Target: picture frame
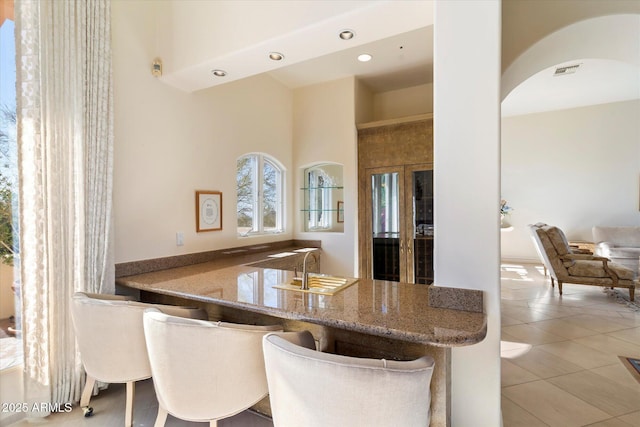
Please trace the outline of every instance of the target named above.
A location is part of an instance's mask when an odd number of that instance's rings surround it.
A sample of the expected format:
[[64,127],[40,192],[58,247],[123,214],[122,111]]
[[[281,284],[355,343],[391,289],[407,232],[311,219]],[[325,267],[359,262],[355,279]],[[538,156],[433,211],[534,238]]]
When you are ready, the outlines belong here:
[[219,191],[196,190],[196,232],[217,231],[222,230],[222,193]]
[[344,223],[344,202],[342,201],[338,201],[337,204],[337,222],[340,223]]

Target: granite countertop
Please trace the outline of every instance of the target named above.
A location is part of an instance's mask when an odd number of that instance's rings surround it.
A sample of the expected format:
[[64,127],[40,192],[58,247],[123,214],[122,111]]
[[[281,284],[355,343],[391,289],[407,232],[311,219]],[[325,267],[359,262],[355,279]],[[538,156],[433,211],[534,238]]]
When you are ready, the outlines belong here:
[[[482,311],[482,291],[363,279],[331,296],[274,288],[278,285],[291,282],[295,272],[265,266],[265,261],[249,264],[235,265],[221,264],[213,261],[189,266],[118,278],[116,284],[130,288],[246,310],[285,319],[290,319],[410,342],[445,347],[471,345],[482,341],[486,335],[486,317]],[[300,256],[305,254],[294,253],[290,256]]]

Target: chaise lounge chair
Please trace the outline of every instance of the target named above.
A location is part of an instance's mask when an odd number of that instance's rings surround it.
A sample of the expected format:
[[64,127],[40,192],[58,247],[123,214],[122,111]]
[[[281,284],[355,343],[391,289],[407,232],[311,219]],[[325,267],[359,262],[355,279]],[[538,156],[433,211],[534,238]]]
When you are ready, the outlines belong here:
[[634,278],[634,271],[623,266],[612,262],[607,258],[590,254],[574,253],[568,243],[563,231],[554,226],[538,223],[529,227],[536,248],[550,274],[552,287],[554,286],[554,281],[558,281],[558,290],[562,296],[562,283],[568,283],[590,285],[614,288],[624,288],[629,290],[630,301],[634,301],[635,288],[638,282]]

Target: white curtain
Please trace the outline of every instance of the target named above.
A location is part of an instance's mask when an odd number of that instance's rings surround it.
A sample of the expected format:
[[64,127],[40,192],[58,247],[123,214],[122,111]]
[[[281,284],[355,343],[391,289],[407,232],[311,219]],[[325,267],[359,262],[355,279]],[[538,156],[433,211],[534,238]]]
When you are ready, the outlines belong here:
[[[20,268],[25,375],[25,400],[31,404],[75,402],[79,400],[84,374],[76,346],[70,314],[70,300],[74,291],[114,293],[114,270],[111,246],[112,226],[112,166],[113,126],[110,33],[110,0],[16,0],[17,92],[20,210]],[[50,412],[44,405],[32,416],[45,416]]]

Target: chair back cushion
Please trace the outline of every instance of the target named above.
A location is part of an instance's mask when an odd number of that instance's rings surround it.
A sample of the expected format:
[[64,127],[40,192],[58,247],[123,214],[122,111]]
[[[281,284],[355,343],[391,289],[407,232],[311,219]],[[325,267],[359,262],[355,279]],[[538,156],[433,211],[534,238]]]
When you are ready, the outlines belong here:
[[534,236],[534,243],[539,245],[539,254],[545,261],[546,266],[552,278],[560,280],[568,275],[567,267],[572,265],[573,261],[569,261],[565,262],[561,260],[559,251],[566,255],[569,251],[568,244],[564,244],[563,233],[558,233],[557,227],[544,224],[539,226],[536,223],[536,226],[531,227],[531,231]]
[[547,226],[543,228],[545,230],[550,241],[559,256],[568,255],[566,254],[572,253],[565,235],[560,229],[554,226]]
[[82,293],[76,293],[73,298],[72,307],[72,316],[81,358],[87,374],[100,381],[111,383],[120,383],[145,379],[151,376],[142,326],[142,316],[145,308],[130,305],[127,300],[107,299],[96,299]]
[[160,405],[171,414],[181,419],[200,422],[229,417],[250,407],[265,397],[268,392],[262,350],[262,336],[273,331],[282,331],[282,326],[255,326],[187,319],[166,315],[154,310],[148,310],[144,315],[144,328],[155,389]]
[[430,385],[434,364],[433,358],[426,356],[413,361],[404,362],[357,358],[324,353],[298,346],[275,334],[269,334],[263,339],[264,354],[268,380],[273,421],[275,427],[332,427],[355,426],[380,427],[385,426],[422,427],[430,425]]
[[199,318],[206,318],[206,311],[199,309],[140,303],[120,296],[75,292],[72,302],[72,318],[83,365],[89,375],[100,381],[111,383],[121,383],[149,378],[151,374],[143,328],[143,314],[145,310],[153,307],[170,311],[177,314]]
[[533,244],[540,259],[544,266],[548,269],[550,274],[555,277],[550,261],[543,247],[538,231],[538,229],[547,225],[541,222],[534,224],[529,224],[528,227]]

